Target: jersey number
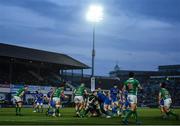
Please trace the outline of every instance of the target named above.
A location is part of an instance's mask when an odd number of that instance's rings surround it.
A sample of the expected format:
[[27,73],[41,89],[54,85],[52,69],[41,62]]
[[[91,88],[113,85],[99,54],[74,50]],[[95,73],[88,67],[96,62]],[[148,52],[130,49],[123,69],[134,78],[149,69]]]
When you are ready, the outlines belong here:
[[133,89],[133,85],[130,83],[128,83],[127,87],[128,85],[128,89]]

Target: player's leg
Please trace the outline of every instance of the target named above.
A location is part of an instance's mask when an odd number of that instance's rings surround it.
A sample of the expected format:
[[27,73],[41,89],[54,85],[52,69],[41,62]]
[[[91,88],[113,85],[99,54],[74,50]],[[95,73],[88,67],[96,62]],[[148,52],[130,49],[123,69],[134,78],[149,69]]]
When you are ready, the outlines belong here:
[[56,97],[52,97],[54,98],[52,99],[54,104],[53,108],[53,112],[52,116],[56,116],[57,104],[57,98]]
[[165,119],[166,118],[166,114],[164,109],[164,105],[160,105],[160,110],[162,118]]
[[112,97],[112,112],[113,114],[117,114],[118,110],[119,112],[118,107],[118,98],[116,97]]
[[106,118],[110,118],[112,115],[113,114],[109,111],[110,109],[110,105],[106,103],[104,103],[104,109],[106,116]]
[[79,105],[80,107],[79,103],[80,105],[79,100],[78,96],[75,96],[74,99],[75,106],[76,116],[79,116]]
[[100,108],[100,104],[98,103],[97,102],[95,106],[95,110],[96,112],[98,117],[101,116],[102,112],[101,114]]
[[46,115],[49,115],[51,106],[51,102],[48,98],[48,107],[46,113]]
[[84,108],[85,104],[84,106],[85,103],[84,100],[82,96],[80,96],[79,99],[79,113],[81,113],[81,112]]
[[33,112],[36,112],[37,110],[36,106],[37,102],[35,101],[34,100],[33,107]]
[[105,110],[104,109],[104,103],[102,103],[104,102],[100,103],[100,109],[101,113],[106,114]]
[[18,114],[21,115],[22,103],[22,101],[19,101],[18,104]]
[[129,109],[127,109],[126,103],[122,103],[122,113],[121,117],[124,118]]
[[58,102],[56,106],[56,114],[57,116],[61,116],[60,111],[60,102]]
[[137,108],[137,96],[133,95],[129,95],[128,98],[130,102],[130,109],[127,113],[124,119],[123,118],[123,123],[126,124],[128,124],[128,121],[129,117],[133,114],[135,117],[136,123],[140,123],[138,121],[138,115],[136,110]]
[[15,105],[16,115],[19,115],[18,111],[19,109],[18,102],[15,102]]
[[121,101],[119,101],[119,110],[118,115],[122,115],[123,113],[123,102]]
[[115,114],[117,113],[116,108],[115,102],[113,100],[112,105],[112,113]]
[[176,117],[177,121],[178,119],[178,115],[174,113],[170,110],[170,106],[172,102],[171,103],[171,99],[166,99],[164,102],[164,110],[167,116],[169,117],[171,115],[175,117]]
[[43,113],[43,103],[41,101],[40,105],[41,113]]
[[82,115],[83,117],[87,115],[91,109],[90,108],[89,104],[86,104],[86,109],[85,107],[84,111]]
[[40,110],[40,102],[38,101],[36,105],[36,112],[38,112],[39,114]]
[[14,97],[15,105],[15,109],[16,115],[19,115],[18,110],[19,112],[19,107],[18,103],[19,101],[19,97],[15,96]]

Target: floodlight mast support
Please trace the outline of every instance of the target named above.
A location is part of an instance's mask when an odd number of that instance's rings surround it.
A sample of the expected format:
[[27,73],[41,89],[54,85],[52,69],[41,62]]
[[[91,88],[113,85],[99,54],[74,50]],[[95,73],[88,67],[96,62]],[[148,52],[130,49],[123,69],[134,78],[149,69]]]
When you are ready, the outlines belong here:
[[95,31],[96,23],[93,23],[93,42],[92,55],[92,72],[91,76],[94,77],[94,67],[95,53]]

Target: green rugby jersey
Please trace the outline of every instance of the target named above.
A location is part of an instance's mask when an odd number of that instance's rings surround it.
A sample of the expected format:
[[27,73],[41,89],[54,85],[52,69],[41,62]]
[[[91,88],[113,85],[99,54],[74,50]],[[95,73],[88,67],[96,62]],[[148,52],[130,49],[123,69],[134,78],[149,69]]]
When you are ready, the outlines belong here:
[[126,89],[128,92],[128,94],[137,95],[138,87],[140,85],[139,81],[133,78],[129,78],[129,79],[125,81],[124,86],[125,84]]
[[168,90],[164,88],[161,88],[159,93],[160,93],[161,96],[163,100],[170,98],[171,98],[170,94]]
[[16,96],[21,97],[23,96],[25,92],[25,88],[20,88],[16,93],[15,97]]
[[77,88],[76,89],[74,93],[75,93],[75,96],[83,96],[84,95],[85,87],[81,86]]
[[54,93],[53,96],[54,97],[58,97],[59,99],[64,90],[61,88],[57,88]]

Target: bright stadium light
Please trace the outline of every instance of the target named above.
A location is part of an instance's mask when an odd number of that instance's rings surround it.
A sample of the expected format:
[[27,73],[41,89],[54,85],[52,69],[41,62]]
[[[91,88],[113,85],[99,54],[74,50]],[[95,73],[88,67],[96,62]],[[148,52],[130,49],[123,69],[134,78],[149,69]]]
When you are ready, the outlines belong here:
[[93,22],[93,42],[92,57],[92,67],[91,82],[91,91],[95,90],[95,82],[94,71],[94,67],[95,51],[95,31],[96,23],[100,22],[103,18],[103,7],[99,5],[91,5],[89,8],[89,9],[87,13],[86,17],[88,21]]
[[86,16],[87,20],[91,22],[100,22],[103,18],[103,7],[99,5],[91,5],[89,8],[89,9]]

